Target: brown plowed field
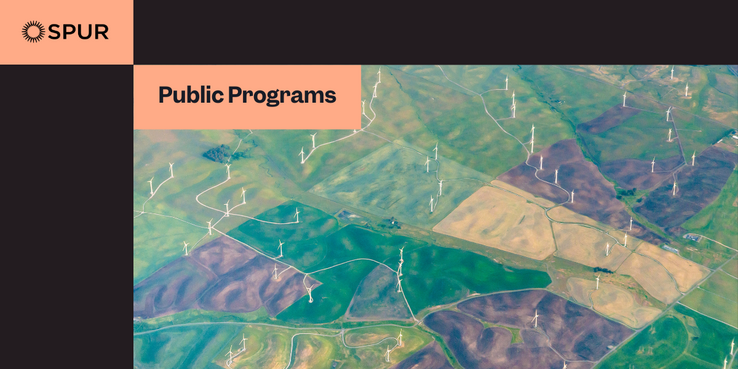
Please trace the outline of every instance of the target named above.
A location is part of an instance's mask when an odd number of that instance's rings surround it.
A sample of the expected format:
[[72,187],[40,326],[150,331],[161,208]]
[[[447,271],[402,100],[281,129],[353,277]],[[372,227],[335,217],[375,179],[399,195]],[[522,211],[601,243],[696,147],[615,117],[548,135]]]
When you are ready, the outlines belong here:
[[654,166],[654,172],[651,174],[651,162],[642,160],[630,159],[624,159],[606,162],[600,165],[600,169],[603,174],[616,181],[621,188],[628,189],[635,188],[639,190],[643,190],[652,188],[671,176],[670,171],[674,169],[681,164],[683,160],[680,156],[675,156],[662,160],[656,160]]
[[453,366],[450,365],[442,349],[438,343],[433,341],[418,351],[390,369],[453,369]]
[[578,132],[584,132],[595,135],[603,132],[620,124],[629,118],[640,113],[640,110],[624,107],[620,104],[611,108],[601,115],[594,119],[585,123],[579,124],[576,128]]
[[[306,294],[302,281],[303,275],[291,269],[280,275],[279,280],[275,281],[272,273],[274,262],[226,237],[221,237],[195,249],[190,255],[181,257],[153,274],[134,287],[134,316],[145,318],[167,315],[189,309],[200,309],[243,313],[253,311],[264,305],[269,314],[273,316]],[[286,267],[282,264],[278,264],[278,271],[282,272]],[[308,283],[318,283],[309,278]]]

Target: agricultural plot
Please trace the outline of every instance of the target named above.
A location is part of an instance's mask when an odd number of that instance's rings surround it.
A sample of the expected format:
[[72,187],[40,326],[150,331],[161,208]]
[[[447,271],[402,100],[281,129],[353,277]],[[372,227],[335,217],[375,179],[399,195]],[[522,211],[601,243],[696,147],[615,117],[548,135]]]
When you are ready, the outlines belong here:
[[[439,164],[433,161],[433,153],[412,148],[401,142],[391,144],[388,144],[364,158],[344,168],[312,188],[310,192],[339,203],[349,205],[384,218],[394,217],[401,222],[426,229],[430,229],[485,183],[490,182],[493,178],[439,156]],[[439,198],[439,184],[436,175],[443,181],[443,195]],[[431,157],[430,172],[426,173],[426,156]],[[429,202],[432,195],[434,199],[434,209],[431,213]]]
[[[503,174],[498,179],[528,192],[545,198],[557,203],[563,203],[566,208],[617,229],[624,229],[629,227],[630,215],[626,212],[623,204],[616,199],[616,193],[612,184],[606,180],[592,162],[586,161],[574,139],[561,141],[534,154],[528,161],[532,166],[539,162],[540,155],[544,157],[544,170],[537,173],[538,178],[550,183],[544,183],[536,178],[535,169],[523,163]],[[661,243],[661,238],[634,220],[632,230],[628,234],[650,242]],[[573,189],[575,193],[573,204],[569,194]],[[557,170],[558,168],[558,186],[554,184]]]
[[[722,294],[717,294],[706,289],[699,288],[694,290],[679,302],[705,315],[730,325],[734,327],[738,327],[738,302],[730,299],[733,296]],[[733,294],[736,292],[732,291],[728,294]]]
[[738,335],[738,329],[733,328],[698,313],[683,306],[675,305],[673,309],[640,332],[597,366],[598,369],[620,368],[625,369],[633,365],[637,367],[696,368],[713,368],[718,369],[723,367],[723,360],[730,352],[730,341]]
[[723,271],[734,277],[738,278],[738,259],[733,259],[725,264],[722,268]]
[[[306,293],[302,284],[303,275],[292,269],[287,270],[283,264],[278,263],[278,269],[282,273],[277,280],[272,279],[273,262],[266,258],[228,238],[222,237],[198,248],[188,256],[184,256],[161,269],[134,287],[134,316],[146,318],[167,315],[184,310],[201,308],[207,310],[237,312],[243,313],[255,311],[263,305],[272,317]],[[307,283],[315,282],[308,278]]]
[[361,282],[358,287],[351,302],[346,316],[347,320],[402,320],[411,318],[410,312],[402,295],[396,292],[397,274],[391,270],[381,265],[375,267]]
[[653,172],[651,172],[651,160],[626,159],[622,159],[605,162],[600,165],[601,172],[606,176],[616,181],[621,188],[628,189],[647,190],[671,178],[671,172],[677,168],[681,164],[685,162],[680,154],[663,159],[654,160]]
[[467,251],[432,246],[419,249],[410,253],[405,253],[405,261],[403,265],[403,290],[410,306],[416,314],[426,308],[458,301],[472,293],[485,293],[532,288],[544,288],[552,281],[547,273],[541,271],[511,268],[497,263],[484,256]]
[[449,364],[444,352],[437,342],[433,341],[422,349],[416,352],[412,355],[391,368],[394,369],[411,369],[415,368],[438,369],[451,369],[454,367]]
[[678,298],[681,294],[677,288],[677,284],[674,279],[662,265],[652,259],[633,252],[617,270],[617,273],[631,276],[651,295],[665,304],[669,304]]
[[556,250],[548,219],[540,206],[528,202],[525,197],[499,189],[485,186],[481,188],[464,201],[445,218],[433,228],[433,231],[538,260],[544,259]]
[[647,306],[643,306],[637,302],[632,294],[625,289],[619,287],[608,283],[601,282],[597,290],[595,281],[578,278],[569,278],[567,281],[567,290],[576,301],[591,307],[602,314],[618,321],[632,328],[639,328],[651,322],[662,311],[656,308]]
[[[681,227],[693,232],[719,241],[727,245],[734,247],[738,244],[738,222],[734,221],[738,218],[738,171],[733,170],[725,185],[716,199],[682,224]],[[734,274],[738,277],[738,272]]]
[[[632,252],[626,248],[616,244],[613,238],[597,230],[576,225],[568,224],[553,223],[552,226],[556,240],[557,248],[555,255],[559,257],[592,267],[598,267],[612,270],[616,270]],[[607,255],[606,244],[610,243],[610,251]],[[630,239],[631,242],[638,241],[635,239]]]
[[211,362],[219,360],[223,357],[220,353],[223,347],[234,339],[241,332],[241,327],[236,325],[208,325],[203,326],[175,327],[160,331],[139,335],[133,335],[133,358],[134,366],[142,368],[152,368],[171,369],[187,367],[204,368],[209,366]]
[[651,192],[640,205],[633,209],[653,223],[663,227],[676,227],[697,213],[717,198],[719,194],[733,172],[738,159],[738,155],[714,148],[709,148],[701,153],[695,160],[695,166],[688,166],[676,174],[677,189],[676,196],[672,195],[673,191],[673,183],[666,183]]
[[709,274],[710,270],[703,266],[681,257],[673,253],[648,243],[642,243],[636,250],[636,252],[649,258],[656,260],[666,269],[676,282],[678,287],[681,292],[687,292],[693,286]]

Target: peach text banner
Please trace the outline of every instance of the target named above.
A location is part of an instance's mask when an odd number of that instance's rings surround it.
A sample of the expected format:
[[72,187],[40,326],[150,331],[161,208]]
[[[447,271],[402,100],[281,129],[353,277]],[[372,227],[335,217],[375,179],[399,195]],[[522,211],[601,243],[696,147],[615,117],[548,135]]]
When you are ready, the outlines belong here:
[[[326,65],[134,65],[134,129],[361,129],[361,67],[357,65],[330,66]],[[312,95],[305,103],[292,102],[293,91],[301,91],[303,100],[307,99],[304,91],[323,91],[323,104],[318,95],[314,103]],[[278,106],[267,106],[268,98],[260,103],[256,100],[265,96],[256,92],[261,90],[265,94],[278,89]],[[202,100],[202,90],[210,91],[211,102],[187,102],[187,98]],[[242,91],[241,96],[234,96],[231,103],[231,87],[239,87]],[[167,94],[168,90],[160,91],[163,86],[171,88],[172,96],[164,97],[160,103],[161,96]],[[329,103],[328,91],[333,91],[335,102]],[[216,90],[223,93],[216,98],[223,100],[219,103],[214,102]],[[253,92],[243,103],[243,95],[249,90]],[[181,99],[183,90],[185,102],[176,103],[174,98]],[[187,94],[187,85],[198,94]],[[290,91],[290,95],[282,95],[281,91]]]
[[[0,11],[0,64],[31,64],[35,65],[52,64],[120,64],[129,65],[133,64],[133,0],[102,1],[98,0],[48,0],[18,1],[9,0],[1,2]],[[37,25],[27,29],[26,34],[37,39],[30,41],[24,38],[23,29],[30,22],[38,22],[45,32],[39,37],[40,29]],[[99,33],[95,30],[106,31]],[[67,31],[65,35],[65,24]]]

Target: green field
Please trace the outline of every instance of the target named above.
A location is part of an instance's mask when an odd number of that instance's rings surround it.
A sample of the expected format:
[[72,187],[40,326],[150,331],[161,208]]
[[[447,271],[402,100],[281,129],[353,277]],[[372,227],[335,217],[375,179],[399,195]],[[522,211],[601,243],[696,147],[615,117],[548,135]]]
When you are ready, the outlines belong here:
[[733,259],[727,263],[722,267],[723,271],[737,278],[738,278],[738,259]]
[[699,287],[707,291],[718,295],[728,300],[738,303],[738,279],[735,278],[722,271],[718,271],[713,275]]
[[498,291],[506,291],[530,288],[543,288],[550,284],[551,280],[547,273],[533,270],[517,269],[505,267],[484,256],[468,251],[430,246],[405,254],[405,262],[403,266],[403,290],[412,309],[415,314],[426,308],[457,301],[472,293],[488,293]]
[[717,240],[727,245],[735,248],[738,244],[738,209],[734,204],[738,196],[738,171],[733,171],[725,185],[716,200],[711,203],[680,226],[690,231]]
[[220,353],[225,345],[234,340],[241,330],[241,326],[233,325],[204,325],[206,326],[174,327],[161,331],[133,337],[134,351],[134,365],[143,368],[180,368],[184,367],[199,368],[207,368],[213,360],[223,357]]
[[738,328],[738,302],[730,300],[728,296],[720,295],[710,292],[704,289],[699,288],[694,290],[680,301],[683,304],[706,315],[727,323]]
[[639,368],[722,368],[723,358],[730,352],[730,343],[733,338],[738,337],[738,330],[702,315],[683,306],[675,305],[674,309],[647,327],[600,363],[596,368],[630,368],[629,364]]
[[[402,223],[406,223],[429,230],[439,222],[484,183],[492,180],[492,178],[447,159],[443,155],[439,156],[440,167],[438,175],[443,181],[443,195],[437,203],[436,209],[431,214],[429,203],[431,195],[437,200],[439,187],[435,171],[437,165],[433,160],[433,153],[419,152],[414,148],[407,148],[402,141],[395,144],[388,144],[363,159],[348,166],[312,188],[310,192],[336,202],[352,206],[375,215],[388,218],[394,216]],[[426,156],[431,156],[430,172],[426,173]]]

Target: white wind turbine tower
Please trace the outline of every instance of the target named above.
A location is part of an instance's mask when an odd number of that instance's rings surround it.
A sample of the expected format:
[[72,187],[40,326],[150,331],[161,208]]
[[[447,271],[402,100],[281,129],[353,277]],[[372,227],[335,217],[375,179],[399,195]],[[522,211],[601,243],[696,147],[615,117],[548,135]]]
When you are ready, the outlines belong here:
[[540,159],[539,170],[541,170],[542,172],[543,168],[543,157],[541,154]]
[[512,118],[515,118],[516,116],[516,105],[513,103],[512,107],[511,105],[512,114]]
[[398,346],[402,346],[402,329],[400,329],[400,332],[398,338]]
[[677,184],[675,179],[673,186],[673,196],[675,196],[677,188]]
[[571,196],[571,203],[574,203],[574,195],[575,191],[573,190],[572,189]]
[[623,96],[623,107],[627,106],[625,105],[626,101],[626,97],[627,91],[626,91]]
[[666,112],[666,120],[668,123],[669,119],[669,116],[671,108],[672,107],[669,107]]
[[208,225],[208,229],[209,235],[212,235],[212,228],[211,223],[213,219],[211,217],[211,220],[207,221]]
[[430,212],[433,213],[433,204],[434,200],[432,195],[431,194],[430,203]]
[[655,157],[655,155],[652,161],[651,168],[651,173],[655,172],[654,171]]
[[442,196],[442,186],[443,180],[439,180],[439,197]]
[[184,245],[183,249],[185,250],[185,254],[186,256],[188,255],[188,251],[187,247],[188,245],[187,243],[183,241]]
[[153,197],[154,192],[153,191],[153,181],[154,177],[152,177],[152,179],[148,181],[150,185],[150,197]]
[[245,191],[246,193],[245,188],[244,190],[242,186],[242,204],[245,204],[246,200],[245,195]]
[[170,178],[173,178],[174,177],[173,172],[173,163],[169,163],[170,169],[169,167],[170,171]]
[[312,142],[312,150],[315,150],[316,146],[315,148],[315,137],[317,134],[317,132],[313,134],[311,134]]
[[512,96],[512,105],[515,105],[515,91],[513,91]]
[[377,92],[377,87],[378,83],[376,84],[375,84],[373,92],[373,98],[376,98],[377,97],[376,90]]
[[243,342],[243,347],[242,351],[246,351],[246,343],[247,339],[245,338],[245,334],[242,333],[242,339],[239,343]]
[[225,217],[229,217],[229,201],[231,200],[228,200],[227,203],[224,204],[226,208],[226,210]]
[[233,356],[232,349],[232,344],[231,346],[228,353],[226,353],[226,356],[229,356],[229,361],[228,359],[227,363],[229,366],[231,362],[232,363]]
[[362,114],[365,115],[365,100],[362,100]]
[[724,360],[724,364],[723,369],[726,369],[727,367],[727,355]]
[[225,164],[225,166],[227,170],[227,179],[229,180],[231,179],[230,174],[230,164]]
[[429,170],[429,165],[430,161],[428,156],[427,155],[427,159],[425,163],[426,167],[426,171],[428,174]]
[[731,355],[733,355],[734,343],[734,338],[731,342]]
[[673,80],[674,69],[674,65],[673,67],[672,65],[671,74],[670,80]]
[[294,216],[296,219],[296,223],[299,223],[299,211],[296,207],[296,211]]
[[555,184],[557,184],[558,174],[558,169],[555,169]]
[[386,362],[390,362],[390,355],[391,349],[390,351],[389,346],[387,346],[386,355],[386,359],[385,357]]
[[401,282],[401,280],[398,275],[397,281],[397,285],[398,289],[397,290],[398,293],[402,293]]
[[533,123],[531,131],[531,149],[530,151],[531,155],[534,151],[534,135],[535,127]]
[[506,78],[505,81],[506,85],[505,90],[508,90],[508,77],[506,74]]
[[309,295],[309,303],[312,303],[313,301],[313,299],[311,293],[312,289],[314,285],[312,285],[309,287],[306,286],[306,289]]
[[633,224],[632,219],[632,215],[630,218],[630,222],[629,231],[632,231],[632,222]]
[[685,97],[688,97],[688,84],[687,82],[685,89]]
[[600,289],[599,288],[599,283],[600,277],[601,276],[597,275],[596,282],[596,290]]
[[433,159],[437,161],[438,160],[437,156],[438,150],[438,142],[437,142],[434,149],[433,150],[435,153],[435,159]]
[[627,235],[628,237],[627,233],[625,233],[624,238],[624,247],[627,247]]
[[273,271],[273,276],[274,280],[277,280],[278,278],[277,264],[275,263]]
[[538,316],[537,310],[536,308],[535,313],[535,315],[531,321],[532,322],[534,322],[534,328],[537,328],[537,323],[539,315]]
[[376,83],[381,83],[381,66],[378,70],[378,82]]
[[671,142],[672,142],[671,134],[672,132],[672,128],[669,128],[668,135],[668,140],[666,141]]
[[279,241],[279,245],[278,247],[280,254],[277,258],[283,257],[282,247],[284,243],[280,240]]
[[692,157],[692,166],[694,166],[694,163],[696,151],[694,151]]
[[606,243],[606,257],[608,257],[610,253],[610,247],[609,243]]
[[301,164],[304,164],[305,161],[304,156],[304,148],[305,147],[301,148],[301,152],[297,155],[300,155],[301,157]]
[[397,275],[399,277],[403,276],[402,275],[402,266],[403,262],[401,261],[400,261],[398,266]]
[[404,246],[400,249],[400,263],[403,263],[404,262],[403,258],[403,254]]
[[563,369],[567,369],[567,366],[565,360],[564,363]]

